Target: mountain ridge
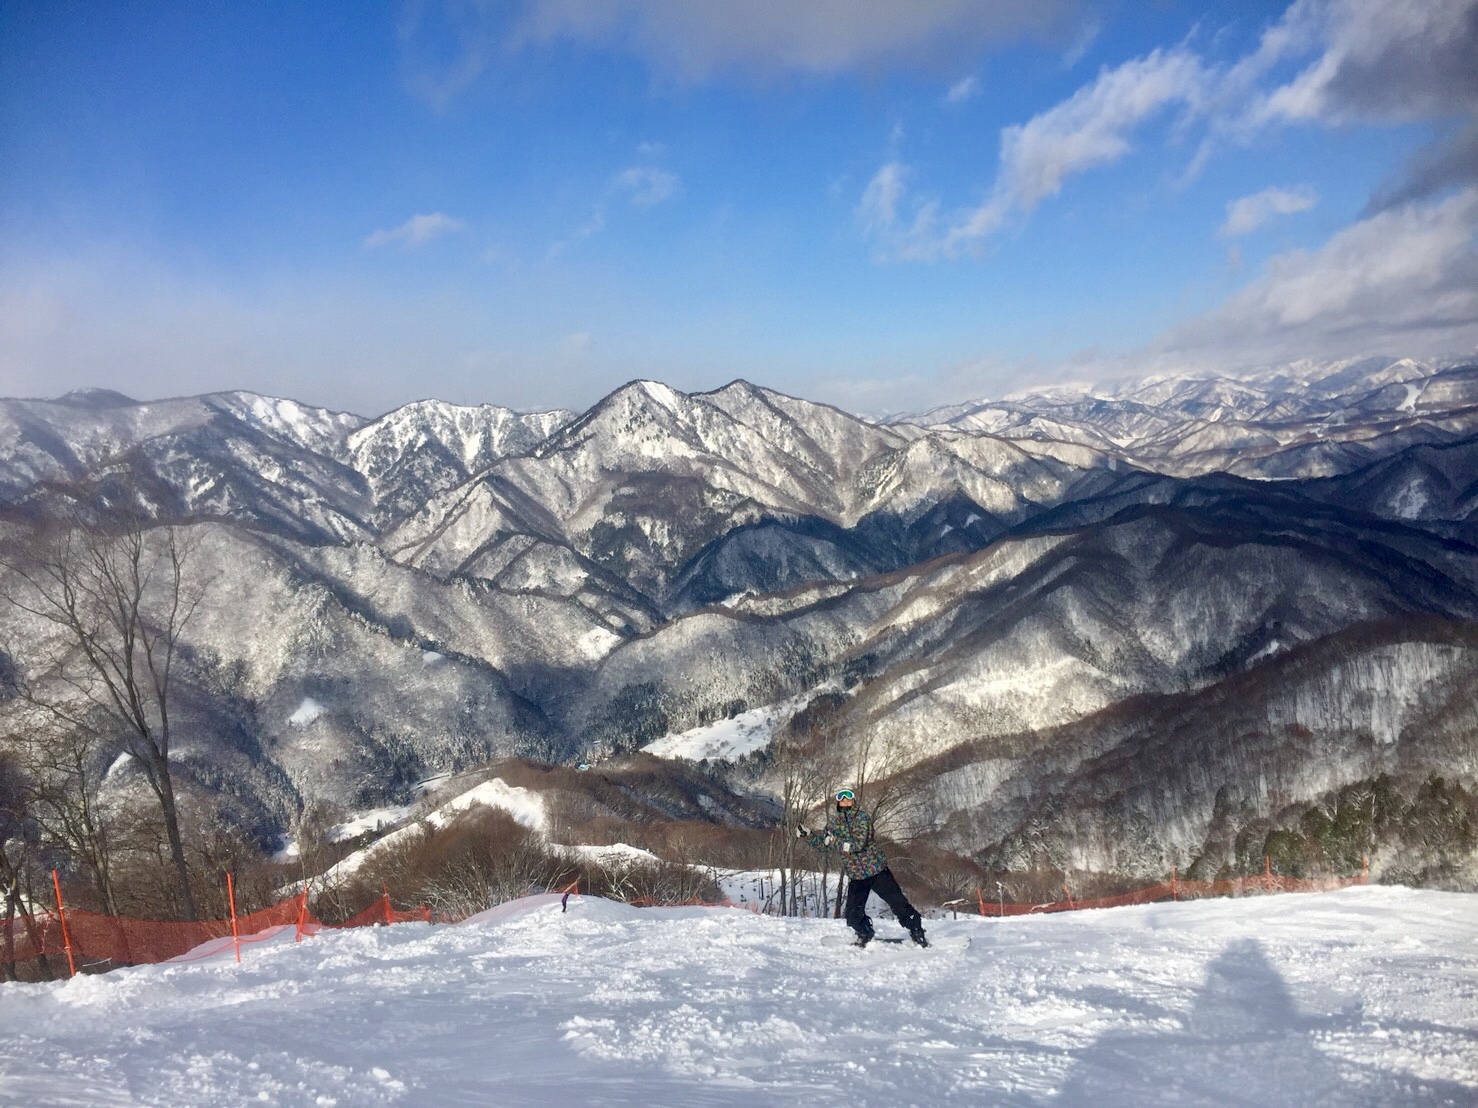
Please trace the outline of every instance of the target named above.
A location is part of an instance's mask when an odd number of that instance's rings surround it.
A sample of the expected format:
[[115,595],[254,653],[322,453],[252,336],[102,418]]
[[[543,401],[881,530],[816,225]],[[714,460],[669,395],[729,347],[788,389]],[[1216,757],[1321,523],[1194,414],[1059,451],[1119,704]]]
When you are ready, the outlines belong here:
[[[898,420],[871,421],[741,380],[695,395],[643,380],[621,386],[583,413],[415,402],[372,420],[238,391],[162,402],[0,401],[0,530],[11,540],[69,503],[105,501],[197,534],[216,588],[187,636],[181,713],[194,736],[179,764],[198,797],[219,796],[230,779],[238,817],[266,835],[318,799],[352,808],[404,801],[417,779],[514,753],[559,762],[620,756],[668,735],[754,708],[826,700],[835,732],[826,741],[839,768],[867,748],[899,780],[996,744],[970,791],[916,782],[926,833],[980,860],[1024,859],[1011,827],[970,814],[996,805],[1036,820],[1018,793],[1060,798],[1063,824],[1091,837],[1144,820],[1177,828],[1161,855],[1181,860],[1210,834],[1204,788],[1184,785],[1180,802],[1145,799],[1182,757],[1256,808],[1257,820],[1277,817],[1231,746],[1200,762],[1153,704],[1254,688],[1269,719],[1306,652],[1375,624],[1396,629],[1389,660],[1446,713],[1432,725],[1445,734],[1468,726],[1447,685],[1468,680],[1474,643],[1459,634],[1456,661],[1433,676],[1416,645],[1431,619],[1471,628],[1478,611],[1478,367],[1383,360],[1272,371],[1258,378],[1128,381],[1098,395],[1062,388]],[[1033,735],[1061,735],[1134,711],[1159,724],[1110,728],[1095,740],[1118,766],[1129,815],[1099,821],[1093,789],[1060,788],[1032,769]],[[1478,766],[1398,728],[1401,773],[1440,772],[1477,787]],[[1331,717],[1323,742],[1336,784],[1372,771],[1357,732]],[[49,632],[12,611],[0,637],[0,662],[24,672]],[[754,757],[710,770],[761,794],[776,788],[773,743]],[[1281,731],[1266,740],[1294,793],[1315,783]],[[1053,857],[1083,860],[1060,835]],[[794,707],[772,721],[782,739]]]

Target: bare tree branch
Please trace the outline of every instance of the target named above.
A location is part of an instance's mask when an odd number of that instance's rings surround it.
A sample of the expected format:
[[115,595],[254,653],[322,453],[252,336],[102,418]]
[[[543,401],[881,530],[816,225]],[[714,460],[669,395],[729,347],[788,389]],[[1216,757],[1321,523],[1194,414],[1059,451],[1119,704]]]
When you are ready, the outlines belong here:
[[184,915],[195,919],[196,907],[180,832],[171,761],[170,691],[182,636],[204,593],[187,572],[194,545],[174,527],[151,527],[136,514],[118,511],[102,517],[77,507],[62,521],[42,521],[27,535],[0,550],[0,564],[16,587],[7,585],[4,600],[54,628],[58,642],[32,644],[26,698],[58,721],[118,742],[133,757],[160,806]]

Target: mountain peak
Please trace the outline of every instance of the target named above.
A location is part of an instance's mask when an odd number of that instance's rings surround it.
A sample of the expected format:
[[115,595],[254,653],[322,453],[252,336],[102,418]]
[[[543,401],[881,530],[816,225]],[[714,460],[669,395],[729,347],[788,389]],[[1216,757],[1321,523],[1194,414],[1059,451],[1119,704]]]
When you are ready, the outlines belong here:
[[60,397],[53,399],[53,403],[95,410],[136,406],[139,402],[134,399],[114,390],[102,388],[84,388],[71,391]]

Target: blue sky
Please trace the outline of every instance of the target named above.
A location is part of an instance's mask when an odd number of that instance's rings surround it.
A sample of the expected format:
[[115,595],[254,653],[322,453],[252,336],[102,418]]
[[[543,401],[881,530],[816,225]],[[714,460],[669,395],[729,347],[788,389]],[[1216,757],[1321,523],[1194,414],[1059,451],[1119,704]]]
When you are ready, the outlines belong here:
[[0,394],[42,396],[98,385],[146,399],[240,387],[371,415],[420,397],[527,408],[584,407],[631,378],[652,377],[693,392],[740,378],[865,413],[914,409],[1039,384],[1159,371],[1234,370],[1304,357],[1469,354],[1478,340],[1478,0],[1302,0],[1289,4],[1026,0],[730,0],[421,0],[403,3],[11,3],[0,7]]

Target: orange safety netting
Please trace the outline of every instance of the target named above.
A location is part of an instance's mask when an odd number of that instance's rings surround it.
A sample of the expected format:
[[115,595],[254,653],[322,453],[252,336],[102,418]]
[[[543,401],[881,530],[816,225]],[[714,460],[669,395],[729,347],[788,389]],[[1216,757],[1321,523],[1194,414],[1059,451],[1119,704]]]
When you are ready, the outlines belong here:
[[[232,920],[180,921],[137,920],[69,908],[65,912],[65,934],[58,913],[50,912],[33,916],[29,928],[25,919],[14,919],[0,925],[0,958],[7,962],[28,960],[43,955],[64,955],[68,947],[77,961],[137,964],[161,962],[181,954],[209,940],[232,936]],[[237,917],[237,929],[242,933],[253,933],[276,925],[298,923],[303,899],[301,894],[262,910]]]
[[323,925],[338,928],[348,928],[408,922],[432,922],[432,912],[429,906],[421,905],[409,910],[395,909],[387,894],[371,904],[342,923],[335,925]]
[[[338,925],[325,924],[308,910],[305,891],[253,913],[230,919],[198,921],[151,921],[109,916],[83,910],[65,909],[63,913],[47,912],[0,921],[0,963],[17,964],[43,956],[66,957],[69,963],[88,968],[164,962],[216,940],[247,942],[269,929],[294,926],[298,937],[322,930],[412,922],[455,922],[448,918],[435,918],[426,904],[410,909],[395,909],[387,892],[358,913]],[[1170,880],[1121,894],[1091,898],[1074,898],[1064,885],[1062,899],[1046,903],[1022,903],[987,899],[981,890],[976,891],[979,913],[984,916],[1009,916],[1144,904],[1158,901],[1293,892],[1325,891],[1367,883],[1366,872],[1350,877],[1303,879],[1275,875],[1269,870],[1258,876],[1205,881]],[[653,900],[630,900],[632,906],[659,906]],[[578,891],[574,885],[562,891],[567,895]],[[736,907],[730,900],[714,906]],[[707,903],[690,899],[687,904]]]
[[[147,964],[170,960],[213,940],[233,938],[233,920],[157,921],[125,918],[66,908],[63,916],[51,911],[0,922],[0,963],[24,962],[45,955],[70,958],[79,966]],[[347,928],[413,921],[431,922],[431,909],[423,905],[410,910],[395,909],[386,894],[340,925],[325,924],[306,908],[306,894],[300,893],[267,908],[235,917],[235,934],[246,937],[283,925],[295,926],[300,935],[327,928]]]

